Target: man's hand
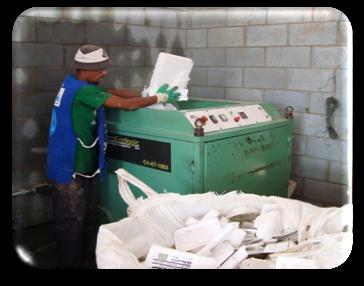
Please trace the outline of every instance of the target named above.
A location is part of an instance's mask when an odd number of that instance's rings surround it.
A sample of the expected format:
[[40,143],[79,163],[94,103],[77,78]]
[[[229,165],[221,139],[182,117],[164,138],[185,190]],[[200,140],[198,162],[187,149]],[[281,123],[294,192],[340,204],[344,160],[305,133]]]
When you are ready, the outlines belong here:
[[167,84],[165,84],[161,86],[158,88],[156,96],[157,94],[158,99],[157,103],[163,103],[165,102],[172,103],[178,100],[178,99],[181,94],[177,92],[174,92],[179,88],[176,86],[168,90],[169,85]]

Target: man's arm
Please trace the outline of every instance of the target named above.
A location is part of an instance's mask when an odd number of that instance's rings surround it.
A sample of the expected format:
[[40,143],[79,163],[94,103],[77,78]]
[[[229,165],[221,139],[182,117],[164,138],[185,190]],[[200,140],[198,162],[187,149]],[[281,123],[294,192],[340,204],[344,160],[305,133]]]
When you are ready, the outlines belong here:
[[107,90],[109,93],[114,95],[118,97],[125,98],[134,98],[141,97],[141,93],[139,92],[127,89],[113,89],[111,88]]
[[151,105],[157,103],[158,99],[158,96],[142,97],[124,98],[120,97],[115,94],[113,94],[104,102],[104,106],[112,108],[115,108],[127,110],[133,110]]
[[155,95],[147,97],[136,97],[124,98],[119,95],[121,94],[113,94],[112,89],[108,90],[112,95],[104,102],[104,106],[112,108],[117,108],[127,110],[133,110],[151,105],[157,103],[167,103],[165,102],[171,103],[177,101],[181,93],[175,92],[177,86],[174,87],[168,90],[168,84],[165,84],[160,87]]

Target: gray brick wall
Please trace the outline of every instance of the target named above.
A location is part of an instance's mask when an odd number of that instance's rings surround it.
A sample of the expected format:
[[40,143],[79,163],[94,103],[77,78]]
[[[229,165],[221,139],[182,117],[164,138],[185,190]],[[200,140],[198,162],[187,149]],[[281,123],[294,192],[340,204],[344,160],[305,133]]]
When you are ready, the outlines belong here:
[[54,93],[52,92],[41,93],[19,94],[15,97],[16,102],[13,106],[16,108],[15,113],[26,117],[30,116],[45,115],[50,115],[52,106],[54,101]]
[[227,8],[226,14],[227,22],[227,26],[242,26],[246,25],[265,24],[266,22],[266,8],[258,7],[247,7],[241,8],[235,7],[233,8]]
[[56,18],[58,19],[63,17],[63,9],[62,9],[59,7],[35,7],[25,10],[21,15],[21,16],[34,17]]
[[51,91],[55,92],[59,90],[61,84],[62,84],[64,77],[68,74],[70,70],[66,68],[39,68],[36,72],[36,78],[37,90],[41,92],[46,92]]
[[283,25],[263,25],[259,26],[248,26],[246,33],[246,46],[283,46],[287,45],[287,40],[288,36],[287,30],[287,26]]
[[[13,44],[13,67],[33,67],[56,66],[63,66],[63,54],[62,45],[56,44],[27,43],[22,43],[18,42]],[[47,54],[47,57],[43,56]]]
[[109,49],[109,55],[113,62],[115,66],[144,66],[146,63],[146,48],[137,48],[131,47],[121,48],[118,46],[110,46]]
[[70,20],[65,21],[56,19],[38,19],[38,29],[37,33],[39,42],[52,43],[81,43],[85,42],[85,25],[79,22],[75,21],[68,21]]
[[208,47],[240,47],[244,46],[244,27],[231,27],[227,28],[217,28],[209,29],[208,32]]
[[191,30],[187,30],[187,48],[194,48],[207,47],[207,30],[205,29],[193,29]]
[[73,7],[71,8],[65,8],[63,12],[64,16],[64,18],[69,19],[88,21],[92,21],[99,22],[108,21],[109,17],[109,8],[101,7]]
[[224,66],[225,64],[225,53],[224,49],[214,48],[206,48],[204,49],[187,49],[187,57],[191,58],[194,62],[194,66]]
[[266,90],[264,94],[265,98],[266,101],[270,102],[275,104],[275,105],[278,109],[284,111],[285,107],[289,105],[293,107],[296,112],[305,112],[309,107],[309,92],[288,91],[286,90]]
[[97,23],[87,23],[85,28],[86,32],[86,43],[92,43],[102,45],[118,45],[123,46],[125,43],[125,37],[126,32],[125,30],[125,26],[121,24]]
[[243,79],[243,73],[241,68],[208,68],[207,77],[207,84],[210,86],[236,87],[242,87]]
[[278,67],[309,67],[310,61],[310,47],[271,47],[266,49],[267,54],[267,58],[266,60],[267,66]]
[[334,68],[338,66],[340,66],[344,67],[347,62],[347,48],[345,47],[314,47],[312,51],[312,65],[313,67],[322,68]]
[[[300,8],[230,7],[206,8],[187,10],[146,7],[102,7],[96,8],[86,7],[56,8],[29,8],[19,16],[13,26],[13,125],[16,131],[13,136],[13,173],[21,174],[23,170],[28,174],[20,180],[19,175],[13,176],[13,185],[17,189],[40,183],[46,179],[41,175],[29,175],[29,170],[38,174],[44,174],[45,155],[30,150],[46,148],[49,111],[57,91],[79,45],[91,42],[101,45],[108,51],[115,65],[109,72],[102,85],[123,88],[141,89],[148,81],[159,52],[164,51],[192,58],[194,65],[189,85],[191,97],[234,100],[244,102],[270,101],[281,111],[288,105],[294,106],[294,130],[292,176],[297,182],[297,196],[338,205],[346,194],[348,179],[347,169],[348,127],[348,97],[352,95],[347,89],[348,75],[347,71],[348,45],[351,26],[346,16],[336,9],[309,7]],[[332,140],[327,133],[325,119],[325,100],[332,95],[339,99],[340,104],[333,118],[333,125],[339,135],[339,140]]]
[[213,9],[209,10],[205,9],[198,9],[189,13],[189,19],[190,23],[189,28],[216,27],[224,27],[226,23],[226,15],[227,13],[225,9]]
[[12,36],[13,41],[16,42],[27,41],[32,42],[36,40],[36,21],[34,18],[21,16],[16,19],[16,20],[13,27]]
[[319,180],[305,179],[304,189],[303,192],[302,197],[308,200],[320,203],[324,203],[328,205],[340,206],[348,202],[348,189],[346,185],[338,184],[332,184],[334,183]]
[[334,88],[333,73],[331,70],[316,69],[287,69],[287,89],[298,90],[323,91],[333,91]]
[[146,25],[162,27],[170,27],[177,28],[179,25],[178,16],[178,12],[176,11],[159,8],[147,8],[145,9],[146,17]]
[[245,68],[245,74],[244,83],[245,87],[254,88],[263,88],[280,89],[284,89],[286,86],[286,69],[270,68]]
[[328,178],[328,168],[329,162],[326,160],[320,159],[304,156],[299,156],[293,155],[292,158],[292,174],[296,176],[321,180],[327,180]]
[[294,8],[275,7],[273,8],[268,8],[267,11],[267,24],[287,23],[308,22],[312,21],[312,8],[298,8],[300,7]]
[[35,74],[34,69],[30,68],[14,68],[13,66],[12,77],[12,88],[13,94],[16,94],[26,92],[34,92],[36,91],[36,87]]
[[325,45],[335,45],[337,37],[337,22],[328,22],[326,23],[313,23],[297,24],[293,24],[289,26],[289,44],[292,45],[318,45],[316,46]]
[[262,48],[227,48],[226,51],[226,65],[229,66],[253,67],[258,66],[264,66],[264,49]]
[[226,99],[235,100],[246,101],[259,102],[263,101],[263,99],[264,91],[260,89],[237,88],[230,88],[230,87],[225,89],[225,97]]
[[114,8],[110,8],[110,16],[111,22],[118,23],[132,24],[139,25],[145,25],[145,8],[133,7],[112,7]]

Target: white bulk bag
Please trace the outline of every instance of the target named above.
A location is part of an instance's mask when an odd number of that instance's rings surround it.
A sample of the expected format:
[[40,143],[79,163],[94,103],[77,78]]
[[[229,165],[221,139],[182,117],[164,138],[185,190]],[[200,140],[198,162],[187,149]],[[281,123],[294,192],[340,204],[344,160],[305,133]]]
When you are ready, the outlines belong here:
[[[210,209],[215,209],[223,216],[233,209],[244,206],[254,207],[261,210],[264,205],[275,204],[281,212],[282,222],[282,233],[287,233],[298,228],[298,242],[309,247],[310,241],[314,241],[315,248],[310,247],[303,249],[306,253],[303,258],[309,255],[313,259],[317,256],[317,266],[324,268],[333,268],[344,262],[349,255],[353,239],[342,239],[341,235],[345,226],[352,226],[352,204],[341,207],[322,208],[296,200],[272,196],[264,196],[241,193],[235,191],[220,195],[211,192],[202,194],[181,195],[176,193],[158,193],[122,168],[115,171],[118,177],[119,187],[119,193],[128,206],[128,217],[113,223],[101,225],[98,233],[96,249],[96,258],[98,269],[116,269],[145,268],[143,264],[137,259],[146,256],[151,245],[155,244],[165,247],[174,247],[174,232],[178,229],[184,227],[187,219],[191,217],[201,219]],[[128,183],[135,185],[148,197],[136,199],[130,189]],[[335,247],[334,252],[337,263],[331,259],[326,259],[322,255],[329,253],[330,247]],[[299,252],[282,253],[282,255],[300,257]],[[318,248],[318,241],[331,243]],[[271,259],[275,259],[278,253]]]

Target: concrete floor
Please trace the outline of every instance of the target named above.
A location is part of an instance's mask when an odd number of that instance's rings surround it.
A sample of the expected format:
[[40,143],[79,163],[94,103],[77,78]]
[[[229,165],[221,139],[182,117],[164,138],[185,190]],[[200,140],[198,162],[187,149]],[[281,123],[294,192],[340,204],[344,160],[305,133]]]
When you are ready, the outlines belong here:
[[[19,230],[13,230],[12,236],[13,244],[15,248],[19,247],[24,250],[25,253],[29,255],[34,264],[25,264],[32,267],[36,268],[45,269],[50,269],[55,268],[55,243],[52,223],[47,223],[39,225],[26,228]],[[17,258],[20,264],[24,262],[20,254]]]
[[[21,256],[17,250],[15,253],[15,260],[17,260],[17,264],[33,268],[40,269],[52,269],[56,268],[56,260],[55,262],[56,254],[55,256],[56,247],[52,222],[44,224],[13,231],[12,235],[12,239],[13,245],[15,249],[21,248],[32,261],[32,263],[27,263]],[[83,264],[80,268],[87,269],[95,269],[96,267],[92,260],[88,259]]]

